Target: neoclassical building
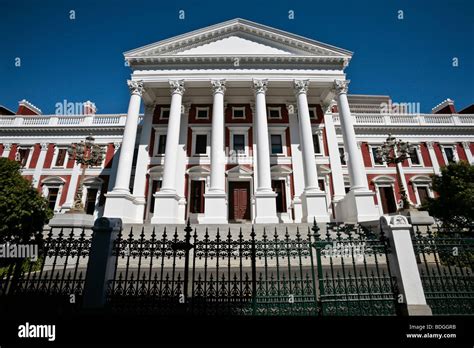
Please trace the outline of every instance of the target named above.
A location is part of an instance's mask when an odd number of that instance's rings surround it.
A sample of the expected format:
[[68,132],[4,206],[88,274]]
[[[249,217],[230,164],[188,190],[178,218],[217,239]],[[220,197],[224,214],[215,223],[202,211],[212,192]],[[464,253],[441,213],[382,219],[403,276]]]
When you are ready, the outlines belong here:
[[474,142],[474,110],[472,106],[458,112],[450,99],[443,101],[429,114],[421,114],[392,102],[389,96],[348,95],[349,81],[345,72],[353,54],[349,51],[242,19],[235,19],[132,50],[124,54],[132,73],[128,83],[130,98],[127,114],[114,115],[98,114],[93,103],[85,102],[83,115],[42,115],[41,110],[25,100],[21,101],[17,113],[0,107],[0,156],[20,161],[24,175],[48,198],[51,207],[59,214],[71,208],[82,169],[67,154],[67,146],[93,133],[96,142],[104,147],[105,156],[102,164],[88,169],[84,183],[83,201],[88,212],[97,216],[120,217],[127,223],[176,224],[190,219],[193,223],[220,224],[231,222],[278,223],[343,221],[350,222],[375,221],[382,214],[394,212],[400,199],[396,168],[377,161],[374,152],[390,133],[417,146],[416,151],[399,167],[401,183],[407,192],[411,203],[416,206],[435,194],[430,187],[430,175],[440,173],[440,168],[450,162],[462,160],[473,162]]

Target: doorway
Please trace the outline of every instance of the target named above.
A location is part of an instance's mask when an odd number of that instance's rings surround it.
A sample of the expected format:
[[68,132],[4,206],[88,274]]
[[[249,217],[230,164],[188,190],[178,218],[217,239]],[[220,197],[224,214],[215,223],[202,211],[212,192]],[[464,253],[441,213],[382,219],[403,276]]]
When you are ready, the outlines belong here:
[[385,214],[395,213],[397,210],[397,206],[394,195],[393,187],[391,186],[383,186],[379,188],[380,197],[383,211],[384,215]]
[[250,182],[229,182],[229,220],[236,222],[242,222],[250,220]]

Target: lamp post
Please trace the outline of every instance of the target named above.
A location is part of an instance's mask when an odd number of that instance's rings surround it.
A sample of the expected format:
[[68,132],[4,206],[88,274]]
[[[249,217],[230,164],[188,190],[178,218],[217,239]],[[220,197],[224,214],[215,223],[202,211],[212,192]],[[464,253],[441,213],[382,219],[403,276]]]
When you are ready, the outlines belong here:
[[401,139],[397,139],[389,134],[386,140],[383,145],[377,148],[376,152],[376,156],[377,160],[382,161],[388,164],[393,163],[395,164],[398,182],[401,198],[403,204],[401,208],[399,207],[398,211],[410,209],[410,203],[408,199],[407,194],[403,185],[401,175],[398,164],[406,160],[415,149],[413,145],[403,141]]
[[72,213],[85,213],[84,206],[82,202],[83,188],[85,177],[87,167],[93,165],[97,165],[101,163],[103,159],[104,153],[103,148],[99,145],[95,144],[92,135],[90,135],[84,139],[86,140],[76,144],[72,144],[68,149],[68,154],[70,158],[74,158],[76,162],[82,166],[82,171],[80,179],[80,183],[75,195],[74,200],[73,207],[67,212]]

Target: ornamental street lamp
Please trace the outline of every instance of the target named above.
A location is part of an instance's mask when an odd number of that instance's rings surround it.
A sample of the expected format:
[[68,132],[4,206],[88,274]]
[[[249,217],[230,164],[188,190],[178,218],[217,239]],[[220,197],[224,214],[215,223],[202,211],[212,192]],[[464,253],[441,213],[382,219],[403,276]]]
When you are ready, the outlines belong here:
[[410,205],[402,180],[401,175],[398,164],[403,162],[405,160],[415,151],[415,147],[407,142],[402,141],[401,139],[397,139],[389,134],[386,140],[381,147],[376,148],[376,159],[383,162],[388,163],[394,163],[396,167],[397,178],[402,202],[403,203],[401,208],[399,207],[398,211],[410,209]]
[[91,134],[85,139],[86,140],[76,144],[72,144],[68,149],[68,154],[70,158],[74,158],[76,162],[82,166],[82,172],[81,174],[80,183],[75,195],[73,206],[69,211],[69,213],[85,213],[84,206],[82,202],[83,188],[86,171],[88,166],[95,166],[101,163],[103,159],[104,154],[104,150],[101,146],[94,143],[94,139]]

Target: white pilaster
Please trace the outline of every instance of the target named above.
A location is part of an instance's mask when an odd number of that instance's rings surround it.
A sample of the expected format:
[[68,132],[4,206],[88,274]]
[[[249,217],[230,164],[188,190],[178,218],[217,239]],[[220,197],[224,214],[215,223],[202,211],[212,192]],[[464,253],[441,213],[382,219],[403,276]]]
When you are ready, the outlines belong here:
[[474,158],[472,153],[470,149],[470,143],[468,141],[464,141],[463,143],[462,141],[462,145],[466,154],[467,159],[470,164],[474,164]]
[[211,82],[213,93],[212,132],[211,130],[211,162],[210,185],[208,192],[204,195],[205,199],[205,211],[204,218],[200,222],[204,223],[225,224],[228,220],[227,216],[228,212],[225,188],[225,151],[224,146],[225,142],[224,133],[224,104],[225,80],[212,80]]
[[374,195],[376,194],[368,189],[368,184],[367,177],[360,149],[358,147],[355,132],[353,125],[353,118],[350,111],[347,95],[348,85],[349,81],[341,80],[335,80],[333,86],[337,99],[339,115],[345,148],[348,155],[348,167],[351,184],[351,190],[336,207],[336,215],[338,220],[345,222],[355,222],[378,221],[379,217],[379,213],[374,202]]
[[433,170],[435,175],[440,175],[441,173],[439,162],[438,162],[434,148],[434,143],[432,142],[426,142],[430,159],[432,163]]
[[270,156],[269,147],[269,141],[266,106],[266,100],[267,80],[259,80],[253,79],[253,86],[255,93],[255,107],[254,124],[256,131],[256,142],[258,154],[257,159],[257,189],[255,195],[256,212],[255,223],[278,223],[278,219],[276,211],[276,193],[272,192],[271,185]]
[[179,216],[179,203],[182,197],[177,192],[176,186],[177,154],[180,136],[182,99],[185,89],[183,80],[170,80],[169,82],[171,89],[171,103],[168,123],[164,165],[162,187],[160,191],[155,194],[155,213],[151,220],[152,224],[179,223],[184,223]]
[[[296,108],[293,106],[288,108],[290,110],[289,121],[291,145],[292,162],[293,172],[294,194],[293,200],[294,218],[294,223],[301,223],[303,220],[303,216],[302,199],[304,191],[304,175],[303,162],[300,143],[300,134],[299,125]],[[294,113],[290,113],[293,108]]]
[[307,98],[307,92],[309,85],[309,80],[294,80],[294,87],[295,93],[297,100],[297,104],[300,128],[300,135],[302,151],[305,184],[303,206],[303,221],[307,222],[311,222],[315,219],[319,222],[329,222],[329,215],[327,210],[326,193],[319,189],[318,181],[318,177],[315,158],[312,129]]
[[43,170],[45,160],[48,148],[48,143],[41,143],[40,146],[40,152],[33,176],[33,185],[36,189],[39,185],[40,178]]
[[126,223],[139,223],[143,222],[143,215],[139,216],[137,207],[141,205],[130,192],[129,188],[131,176],[132,167],[136,138],[141,98],[144,91],[143,82],[139,81],[131,81],[127,81],[131,94],[127,115],[117,170],[114,189],[106,194],[106,203],[104,211],[104,216],[109,217],[120,217]]
[[146,178],[148,167],[150,160],[149,151],[148,153],[152,128],[154,105],[146,105],[145,110],[138,147],[138,151],[133,188],[133,193],[137,206],[137,216],[144,216],[146,202],[145,198]]

